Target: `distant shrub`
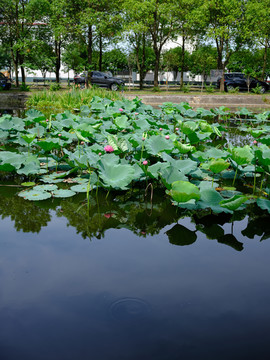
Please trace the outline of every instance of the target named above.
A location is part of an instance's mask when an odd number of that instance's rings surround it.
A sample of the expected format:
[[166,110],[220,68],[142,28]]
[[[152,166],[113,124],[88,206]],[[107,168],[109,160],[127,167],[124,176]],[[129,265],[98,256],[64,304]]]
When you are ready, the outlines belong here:
[[50,86],[50,91],[57,91],[61,89],[61,87],[59,83],[52,83]]
[[20,91],[30,91],[30,86],[29,86],[24,83],[23,82],[20,86]]

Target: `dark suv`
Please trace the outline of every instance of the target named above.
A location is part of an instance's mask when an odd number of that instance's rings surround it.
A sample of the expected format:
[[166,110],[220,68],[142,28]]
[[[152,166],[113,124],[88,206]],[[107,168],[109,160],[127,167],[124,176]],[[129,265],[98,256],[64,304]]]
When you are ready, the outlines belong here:
[[[238,90],[248,91],[248,83],[249,85],[249,90],[251,90],[257,87],[257,86],[260,87],[260,93],[264,93],[269,90],[270,87],[268,83],[259,80],[252,77],[248,77],[244,74],[240,73],[228,73],[224,74],[224,81],[225,79],[224,85],[225,91],[235,90],[233,89],[238,88],[240,89]],[[220,88],[220,84],[221,78],[217,78],[217,87]]]
[[[108,88],[114,91],[116,91],[123,87],[125,85],[123,80],[119,78],[111,76],[110,74],[105,73],[96,71],[92,71],[91,74],[91,81],[90,81],[92,85],[96,85],[100,87]],[[77,75],[74,76],[74,82],[75,84],[84,85],[86,80],[87,74],[85,71],[83,74]]]
[[8,90],[11,88],[11,79],[10,79],[4,75],[4,74],[0,72],[0,88]]

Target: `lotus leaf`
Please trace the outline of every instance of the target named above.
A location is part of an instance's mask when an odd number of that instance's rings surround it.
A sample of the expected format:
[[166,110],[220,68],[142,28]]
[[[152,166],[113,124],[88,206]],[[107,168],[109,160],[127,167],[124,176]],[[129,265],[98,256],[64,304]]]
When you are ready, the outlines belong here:
[[30,189],[32,190],[27,190],[23,191],[18,194],[21,198],[22,197],[27,200],[36,201],[45,200],[51,197],[51,195],[49,192],[43,191],[38,191],[34,190]]
[[267,212],[270,213],[270,200],[262,198],[258,198],[260,199],[257,199],[257,204],[261,209],[269,211]]
[[220,205],[221,206],[233,211],[234,211],[239,208],[242,204],[246,202],[248,199],[246,196],[242,195],[235,195],[231,198],[223,200],[219,203]]
[[181,129],[184,134],[187,135],[194,133],[198,128],[198,123],[197,123],[193,121],[186,121],[182,123]]
[[223,159],[215,159],[217,160],[212,160],[209,164],[209,169],[215,174],[219,173],[224,170],[228,168],[231,165],[228,162]]
[[100,165],[100,169],[99,174],[105,185],[104,186],[125,190],[132,180],[133,180],[135,171],[131,165],[124,165],[105,162],[102,160],[99,161]]
[[53,197],[60,198],[65,198],[74,196],[77,193],[71,190],[65,189],[58,189],[53,191]]
[[171,151],[174,147],[173,142],[170,140],[165,139],[165,137],[160,135],[156,135],[152,136],[150,137],[152,138],[146,139],[145,144],[146,149],[150,154],[154,155],[158,155],[160,152],[165,151]]
[[201,199],[200,198],[200,192],[197,186],[189,182],[180,180],[180,181],[173,182],[172,185],[171,190],[166,192],[175,200],[175,201],[181,203],[186,202],[192,199],[197,200]]

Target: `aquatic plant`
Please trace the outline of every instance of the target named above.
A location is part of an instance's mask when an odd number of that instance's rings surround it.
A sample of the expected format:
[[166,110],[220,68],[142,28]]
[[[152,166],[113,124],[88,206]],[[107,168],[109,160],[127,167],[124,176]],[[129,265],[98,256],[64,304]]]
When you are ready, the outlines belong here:
[[[175,206],[188,209],[211,209],[213,213],[226,212],[231,213],[236,210],[245,208],[251,203],[255,203],[264,210],[270,211],[269,189],[270,143],[270,128],[267,124],[270,113],[254,114],[241,110],[236,118],[225,108],[209,110],[201,109],[194,110],[186,103],[177,104],[164,103],[159,110],[144,104],[137,98],[131,101],[125,99],[113,100],[94,96],[88,105],[82,104],[77,113],[67,111],[48,117],[36,109],[28,110],[25,118],[21,119],[4,114],[0,119],[0,171],[12,173],[16,176],[24,176],[23,181],[33,180],[37,185],[21,191],[19,195],[27,200],[39,200],[51,197],[60,197],[73,196],[78,193],[85,192],[90,205],[89,194],[94,188],[103,188],[109,191],[125,191],[139,187],[151,188],[151,200],[155,191],[165,191]],[[227,143],[224,136],[229,121],[239,122],[239,128],[241,132],[250,136],[250,144],[242,147]],[[69,179],[73,184],[67,189],[60,184]],[[256,178],[260,179],[260,185],[257,189]],[[55,187],[45,187],[52,183]],[[44,187],[37,187],[42,183]],[[253,144],[255,138],[257,143]]]

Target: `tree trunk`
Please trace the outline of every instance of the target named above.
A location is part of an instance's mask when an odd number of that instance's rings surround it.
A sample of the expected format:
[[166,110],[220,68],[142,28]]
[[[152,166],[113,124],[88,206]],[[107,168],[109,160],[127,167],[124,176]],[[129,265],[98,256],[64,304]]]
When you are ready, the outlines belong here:
[[142,57],[140,69],[140,82],[139,87],[140,85],[140,90],[144,89],[143,88],[143,82],[145,75],[145,34],[143,34],[142,39]]
[[102,46],[103,45],[102,42],[102,36],[103,35],[99,34],[99,71],[102,71],[102,54],[103,56],[102,51],[103,51]]
[[262,71],[261,80],[264,80],[266,67],[267,63],[267,58],[268,42],[268,38],[266,38],[265,41],[264,53],[263,60],[263,66]]
[[91,76],[92,58],[92,50],[93,38],[92,27],[90,24],[88,27],[88,42],[87,47],[88,65],[86,81],[86,87],[88,88],[91,83]]
[[181,63],[181,68],[180,85],[180,90],[183,86],[183,80],[184,74],[185,58],[185,37],[183,34],[182,42],[182,46]]
[[56,61],[55,66],[56,82],[59,83],[60,83],[60,75],[61,57],[61,42],[56,40],[55,41],[55,47]]
[[21,66],[21,72],[22,84],[25,84],[26,83],[25,70],[24,66]]

